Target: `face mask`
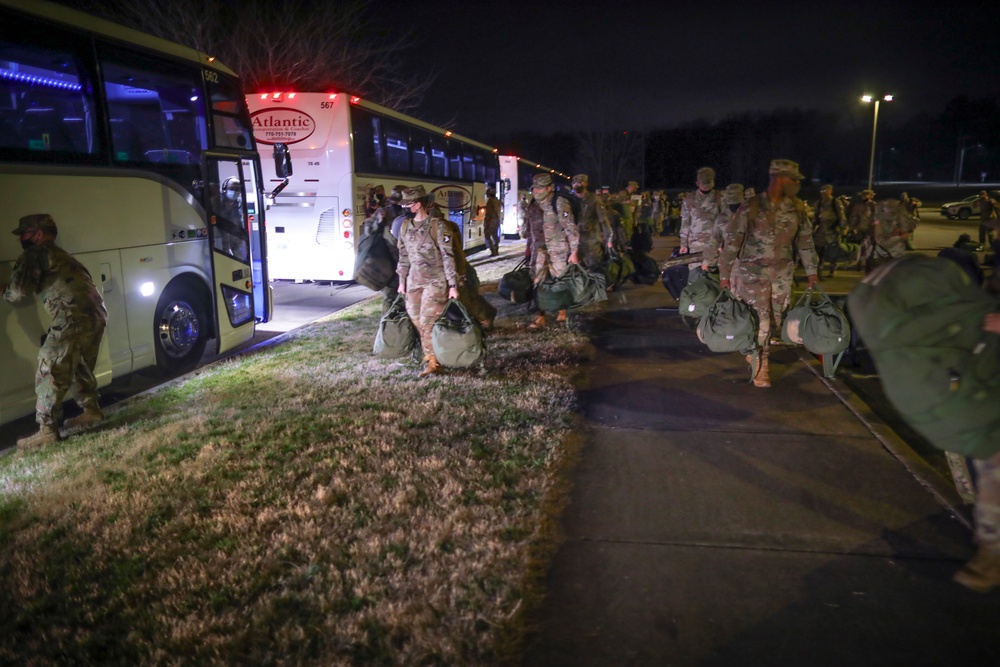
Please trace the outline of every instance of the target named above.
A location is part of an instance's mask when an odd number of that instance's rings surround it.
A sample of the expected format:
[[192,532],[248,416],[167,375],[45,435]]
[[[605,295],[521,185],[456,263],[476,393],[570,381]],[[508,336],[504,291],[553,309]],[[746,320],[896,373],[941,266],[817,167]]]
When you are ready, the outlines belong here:
[[35,245],[34,241],[28,240],[21,240],[20,242],[22,249],[27,249]]
[[577,185],[573,187],[574,192],[581,194],[583,193],[585,189],[583,185]]

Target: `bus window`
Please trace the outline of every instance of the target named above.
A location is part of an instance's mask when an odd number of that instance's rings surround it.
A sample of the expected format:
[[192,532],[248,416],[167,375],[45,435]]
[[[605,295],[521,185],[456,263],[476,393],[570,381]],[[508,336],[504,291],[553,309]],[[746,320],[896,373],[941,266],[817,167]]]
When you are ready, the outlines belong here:
[[412,171],[417,174],[425,175],[430,173],[429,152],[430,154],[430,138],[429,134],[420,130],[415,128],[411,128],[412,162]]
[[474,153],[476,149],[469,146],[465,146],[463,152],[463,157],[462,178],[466,180],[472,180],[476,179],[476,172],[473,153]]
[[250,149],[252,132],[245,100],[241,94],[239,83],[222,74],[211,71],[212,76],[206,79],[213,115],[213,137],[215,146],[245,149]]
[[476,180],[482,182],[486,182],[486,166],[485,162],[486,158],[484,154],[480,151],[476,151],[474,158],[475,162],[475,166]]
[[163,61],[148,62],[134,53],[121,53],[109,47],[102,54],[101,61],[111,125],[112,157],[116,162],[160,163],[193,165],[200,164],[202,151],[207,147],[204,118],[205,110],[199,70],[170,64]]
[[461,155],[462,147],[460,143],[456,141],[450,141],[447,148],[448,170],[447,177],[457,179],[462,177],[461,166]]
[[381,141],[381,119],[371,114],[363,108],[352,106],[350,110],[353,140],[353,146],[354,168],[356,172],[365,173],[376,173],[383,170],[385,162],[383,156]]
[[[95,104],[91,96],[92,88],[81,74],[76,55],[68,46],[76,42],[66,35],[52,35],[52,27],[45,27],[47,35],[35,34],[33,30],[22,31],[4,30],[0,35],[0,148],[6,157],[17,160],[73,161],[73,156],[89,156],[96,158],[99,153],[95,119]],[[58,39],[60,47],[35,46]]]
[[431,163],[430,175],[442,178],[447,177],[447,172],[446,141],[442,138],[436,136],[432,136],[430,141]]
[[499,179],[498,169],[496,165],[496,158],[488,158],[485,170],[484,182],[488,184],[495,184]]
[[387,120],[385,124],[385,135],[388,169],[399,172],[410,172],[409,139],[409,132],[406,126]]
[[250,264],[248,230],[246,222],[246,211],[243,196],[244,189],[237,162],[220,161],[210,161],[209,194],[211,198],[211,210],[215,232],[213,236],[215,249],[246,264]]

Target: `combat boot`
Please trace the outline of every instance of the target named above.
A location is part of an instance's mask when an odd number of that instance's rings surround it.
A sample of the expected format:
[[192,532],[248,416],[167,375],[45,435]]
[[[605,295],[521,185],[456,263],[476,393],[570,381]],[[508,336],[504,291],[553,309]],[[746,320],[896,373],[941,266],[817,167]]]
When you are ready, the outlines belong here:
[[17,447],[20,449],[28,449],[37,448],[42,446],[60,441],[61,437],[57,427],[53,425],[42,425],[35,434],[17,440]]
[[562,323],[567,321],[567,312],[564,308],[563,310],[558,311],[556,322],[558,323]]
[[437,360],[435,355],[432,353],[425,356],[425,358],[427,365],[423,371],[418,376],[422,378],[434,374],[441,373],[442,368]]
[[104,421],[105,416],[99,406],[95,405],[91,405],[86,408],[82,414],[65,421],[64,425],[67,429],[88,428]]
[[972,558],[954,575],[953,580],[971,590],[981,593],[989,592],[1000,585],[1000,553],[980,547]]
[[540,329],[545,328],[546,324],[546,318],[544,314],[539,314],[535,320],[526,327],[530,330],[536,330]]
[[769,375],[769,351],[766,347],[760,353],[759,367],[756,375],[754,376],[753,381],[754,386],[764,388],[771,387],[771,383]]

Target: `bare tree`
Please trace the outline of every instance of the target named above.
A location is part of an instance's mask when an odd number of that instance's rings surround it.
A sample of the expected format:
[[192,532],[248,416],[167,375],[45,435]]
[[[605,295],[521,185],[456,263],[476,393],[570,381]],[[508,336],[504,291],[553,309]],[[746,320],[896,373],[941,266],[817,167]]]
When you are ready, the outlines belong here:
[[432,72],[417,77],[407,74],[402,65],[402,54],[415,43],[413,34],[380,21],[369,7],[369,0],[349,0],[318,2],[306,0],[247,0],[236,5],[224,4],[216,0],[91,0],[89,9],[119,23],[214,55],[240,75],[247,90],[284,90],[348,92],[401,111],[411,110],[418,105],[433,79]]
[[644,138],[641,133],[621,130],[611,130],[605,123],[604,127],[580,132],[576,134],[578,149],[577,157],[574,165],[575,169],[588,174],[591,183],[595,185],[607,185],[615,189],[623,188],[628,180],[642,180],[644,154]]

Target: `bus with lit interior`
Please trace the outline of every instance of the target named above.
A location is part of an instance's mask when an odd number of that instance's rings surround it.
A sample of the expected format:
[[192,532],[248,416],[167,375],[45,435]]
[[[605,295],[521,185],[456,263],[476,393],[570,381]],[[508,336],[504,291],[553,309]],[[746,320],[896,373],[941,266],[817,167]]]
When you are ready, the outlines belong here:
[[[241,84],[233,72],[208,55],[42,0],[0,0],[0,225],[0,282],[6,282],[22,248],[10,232],[22,215],[51,213],[59,228],[57,243],[87,267],[103,294],[109,315],[96,372],[100,386],[128,372],[156,365],[169,372],[196,366],[211,339],[217,352],[226,351],[253,337],[256,322],[268,320],[271,301],[267,285],[260,167]],[[0,359],[0,424],[33,412],[36,353],[50,321],[36,298],[13,304],[0,301]]]
[[[486,186],[499,186],[499,166],[495,148],[345,93],[266,92],[247,96],[256,143],[266,152],[265,146],[284,143],[291,158],[292,173],[283,189],[269,202],[267,239],[269,278],[302,281],[351,281],[362,224],[371,210],[372,193],[380,186],[388,195],[394,185],[423,185],[462,233],[464,247],[468,250],[484,246],[483,218]],[[275,165],[266,159],[263,165],[266,190],[278,187],[285,179],[275,172]]]

